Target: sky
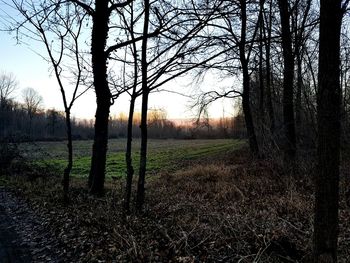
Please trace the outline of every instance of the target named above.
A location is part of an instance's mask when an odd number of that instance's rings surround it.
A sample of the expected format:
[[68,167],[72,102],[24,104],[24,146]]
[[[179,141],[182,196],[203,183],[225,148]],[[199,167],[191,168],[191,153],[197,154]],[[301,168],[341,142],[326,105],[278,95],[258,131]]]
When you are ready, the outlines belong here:
[[[43,98],[43,107],[47,109],[54,108],[58,110],[63,110],[63,103],[56,79],[50,70],[50,64],[42,58],[39,54],[46,56],[46,51],[43,44],[28,40],[25,44],[18,44],[14,35],[6,32],[0,31],[0,71],[3,72],[13,73],[19,82],[18,89],[13,97],[18,101],[22,101],[22,97],[21,90],[30,87],[35,89]],[[149,100],[149,108],[161,108],[166,110],[168,119],[175,119],[194,118],[196,115],[194,111],[190,109],[190,105],[194,102],[187,96],[194,93],[191,77],[183,77],[165,85],[161,88],[185,94],[185,96],[165,91],[151,94]],[[90,90],[76,101],[72,109],[73,116],[80,119],[90,119],[94,117],[96,107],[94,90]],[[219,100],[209,107],[209,115],[211,118],[228,117],[234,115],[234,109],[232,100]],[[111,108],[111,116],[117,115],[121,112],[128,113],[129,98],[126,96],[121,96]],[[199,88],[204,89],[209,89],[218,84],[218,79],[209,76],[205,80],[204,84]],[[140,102],[136,107],[136,111],[140,111]]]

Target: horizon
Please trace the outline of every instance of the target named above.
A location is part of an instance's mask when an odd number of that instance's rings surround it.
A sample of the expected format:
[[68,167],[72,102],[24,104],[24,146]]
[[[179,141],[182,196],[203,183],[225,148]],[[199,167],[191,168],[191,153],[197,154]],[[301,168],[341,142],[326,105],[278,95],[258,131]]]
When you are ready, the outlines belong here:
[[[18,39],[14,33],[10,33],[6,31],[1,31],[0,33],[2,40],[0,44],[0,72],[13,73],[19,83],[18,89],[14,95],[16,101],[21,102],[21,91],[28,87],[35,89],[43,98],[44,108],[49,109],[53,108],[60,111],[64,109],[61,95],[56,78],[53,73],[51,63],[46,62],[47,52],[43,44],[20,35]],[[241,86],[240,82],[233,77],[224,79],[211,73],[204,76],[199,86],[197,81],[189,72],[186,76],[179,77],[160,87],[161,92],[152,92],[149,99],[149,108],[162,108],[167,110],[168,118],[174,119],[179,118],[195,118],[197,113],[190,108],[194,102],[192,98],[196,98],[198,92],[211,90],[214,87],[223,88],[237,84]],[[71,114],[78,118],[85,119],[92,119],[95,115],[96,104],[94,90],[91,89],[74,103]],[[211,104],[208,109],[209,116],[213,118],[219,118],[223,116],[234,116],[236,112],[233,99],[219,99]],[[115,104],[111,106],[110,115],[128,112],[129,106],[129,97],[122,94]],[[12,10],[4,3],[0,1],[0,10],[7,13],[8,15],[17,16],[16,11]],[[0,17],[0,23],[5,26],[8,18],[4,17]],[[141,110],[140,104],[137,99],[136,110]],[[67,85],[67,91],[69,95],[69,86]],[[64,82],[70,82],[66,78]]]
[[[50,64],[38,55],[34,53],[38,52],[44,56],[46,55],[43,49],[38,43],[16,44],[15,40],[12,35],[1,32],[2,40],[0,44],[0,55],[2,59],[0,63],[0,72],[8,73],[12,73],[18,82],[18,88],[12,96],[18,102],[22,102],[21,93],[24,89],[30,87],[36,90],[43,98],[43,107],[46,109],[54,109],[60,111],[64,110],[61,96],[56,79],[50,72]],[[189,93],[195,93],[199,88],[203,89],[207,89],[214,85],[225,84],[231,80],[223,80],[218,84],[218,79],[213,76],[207,77],[200,87],[191,86],[192,80],[189,76],[179,77],[179,78],[164,86],[160,92],[153,92],[150,97],[149,108],[161,108],[166,109],[168,117],[172,119],[183,118],[195,118],[197,113],[190,109],[194,101],[189,100]],[[95,115],[95,95],[93,89],[91,89],[74,103],[71,114],[77,118],[86,119],[93,119]],[[221,99],[212,103],[209,107],[209,114],[210,118],[219,118],[223,116],[227,117],[234,116],[236,112],[233,99]],[[129,104],[129,98],[123,94],[111,108],[110,115],[128,112]],[[141,110],[140,104],[137,100],[136,110]],[[31,49],[37,50],[35,52]]]

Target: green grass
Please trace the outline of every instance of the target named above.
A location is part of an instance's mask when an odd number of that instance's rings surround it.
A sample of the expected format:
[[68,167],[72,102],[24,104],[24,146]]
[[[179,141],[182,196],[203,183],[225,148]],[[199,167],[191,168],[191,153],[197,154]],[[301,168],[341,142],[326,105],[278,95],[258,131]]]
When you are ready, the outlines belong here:
[[[148,158],[147,168],[148,174],[152,174],[162,170],[171,171],[178,170],[190,161],[200,160],[204,158],[214,158],[221,154],[230,152],[243,146],[245,142],[240,140],[230,140],[226,139],[212,140],[154,140],[150,139],[148,146]],[[66,164],[66,142],[38,142],[36,143],[26,143],[21,146],[21,152],[24,157],[41,166],[49,165],[63,171]],[[122,176],[126,174],[125,157],[125,151],[126,139],[110,139],[106,165],[106,171],[107,177],[116,176]],[[74,141],[73,145],[74,149],[74,163],[72,171],[72,176],[83,177],[88,176],[91,158],[92,141]],[[139,158],[139,150],[140,140],[133,140],[133,163],[136,173],[138,169]]]

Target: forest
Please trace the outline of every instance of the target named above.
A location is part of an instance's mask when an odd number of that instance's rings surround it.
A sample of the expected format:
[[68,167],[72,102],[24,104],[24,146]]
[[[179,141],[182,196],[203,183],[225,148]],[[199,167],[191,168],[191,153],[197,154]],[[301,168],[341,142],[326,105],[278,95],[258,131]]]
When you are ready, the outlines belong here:
[[[349,0],[177,0],[0,0],[0,31],[10,33],[17,45],[42,46],[42,52],[33,51],[47,63],[51,77],[56,79],[63,110],[44,109],[41,95],[33,88],[23,89],[21,99],[15,95],[18,85],[15,72],[2,71],[0,75],[0,262],[350,262],[350,153],[349,149],[350,115],[350,11]],[[183,95],[191,99],[191,109],[196,112],[196,117],[184,125],[168,118],[166,109],[150,107],[150,99],[156,93],[170,89],[175,95],[182,92],[176,83],[190,80]],[[93,120],[76,119],[72,113],[80,99],[93,89],[96,111]],[[235,117],[210,118],[210,109],[219,100],[230,101],[235,107]],[[111,107],[117,107],[126,101],[129,107],[119,116],[111,115]]]
[[[0,128],[0,138],[10,140],[17,142],[42,141],[58,141],[66,139],[66,121],[64,112],[53,109],[46,109],[38,104],[43,100],[40,96],[34,89],[26,87],[24,99],[25,103],[21,103],[12,98],[9,98],[10,95],[4,96],[0,105],[0,123],[4,124]],[[148,110],[148,137],[160,139],[181,139],[220,138],[242,138],[246,135],[242,113],[234,117],[208,118],[175,119],[175,120],[168,119],[166,110],[161,108],[152,108]],[[72,132],[72,136],[73,140],[84,140],[93,139],[94,133],[94,120],[90,119],[80,119],[73,116],[71,120]],[[110,115],[108,123],[108,137],[113,139],[115,138],[127,138],[127,127],[128,119],[126,114],[123,112],[117,115]],[[139,138],[141,134],[138,128],[141,116],[140,112],[134,112],[132,134],[133,138]],[[9,74],[3,73],[3,80],[11,79]],[[6,84],[0,85],[1,88],[9,87]],[[14,91],[20,88],[16,85]],[[29,90],[29,95],[25,94]]]

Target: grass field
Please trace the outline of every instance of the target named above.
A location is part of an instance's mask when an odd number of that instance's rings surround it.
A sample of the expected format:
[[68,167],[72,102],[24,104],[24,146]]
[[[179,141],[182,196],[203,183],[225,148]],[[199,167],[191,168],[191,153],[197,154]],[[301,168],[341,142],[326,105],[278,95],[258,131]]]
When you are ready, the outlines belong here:
[[[243,146],[245,141],[239,140],[220,139],[218,140],[149,140],[148,151],[148,162],[147,166],[148,174],[155,173],[162,170],[170,171],[177,170],[186,165],[189,161],[193,161],[217,158]],[[52,166],[62,172],[66,164],[66,142],[37,142],[35,143],[26,143],[21,146],[21,153],[23,157],[35,164],[42,166]],[[125,163],[125,151],[126,139],[112,139],[109,141],[106,172],[107,177],[125,175],[126,170]],[[74,141],[73,145],[74,149],[74,163],[72,173],[73,176],[81,177],[88,176],[91,157],[92,141]],[[140,140],[137,139],[133,141],[133,164],[137,173],[139,155],[139,148]]]

